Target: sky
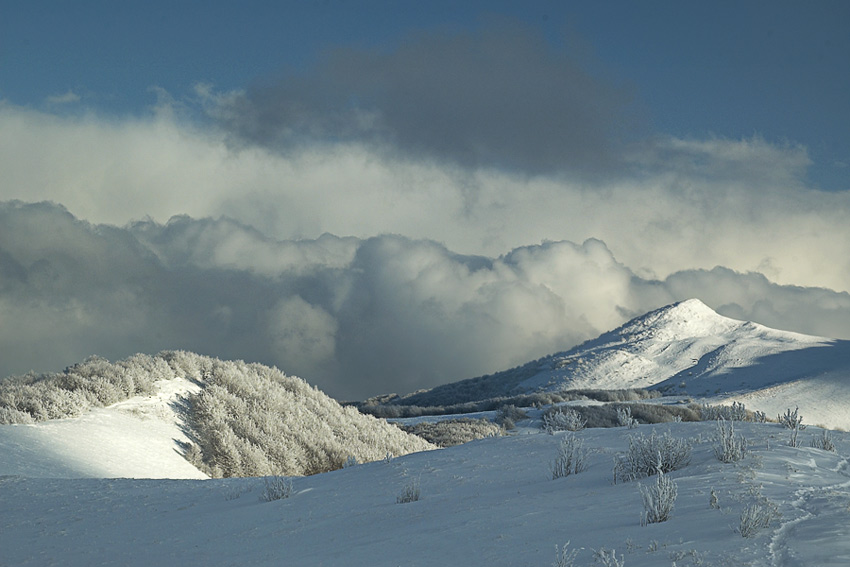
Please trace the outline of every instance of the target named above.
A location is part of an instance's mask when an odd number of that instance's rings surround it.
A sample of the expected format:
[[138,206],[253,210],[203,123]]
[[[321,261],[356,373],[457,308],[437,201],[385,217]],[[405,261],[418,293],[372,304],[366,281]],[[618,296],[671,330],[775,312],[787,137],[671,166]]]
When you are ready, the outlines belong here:
[[3,2],[0,22],[0,375],[55,370],[95,353],[113,359],[172,347],[278,365],[341,398],[421,388],[503,369],[595,337],[634,316],[673,301],[697,296],[719,312],[801,332],[850,339],[850,138],[849,7],[845,2],[637,3],[492,2],[138,3]]

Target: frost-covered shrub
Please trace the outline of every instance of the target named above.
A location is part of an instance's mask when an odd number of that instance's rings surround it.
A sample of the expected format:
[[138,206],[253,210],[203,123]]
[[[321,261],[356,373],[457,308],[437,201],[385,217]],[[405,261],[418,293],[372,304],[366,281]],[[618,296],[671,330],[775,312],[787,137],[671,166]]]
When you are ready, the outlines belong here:
[[639,425],[636,419],[633,418],[631,409],[630,405],[616,408],[618,425],[626,427],[630,429],[634,429]]
[[557,456],[551,466],[552,472],[552,478],[556,479],[582,472],[587,469],[586,459],[587,455],[587,451],[583,448],[583,441],[573,434],[569,432],[561,441],[559,447]]
[[730,405],[719,405],[715,406],[703,404],[699,410],[703,421],[714,421],[718,420],[731,421],[753,421],[753,414],[746,409],[744,404],[740,402],[734,402]]
[[648,437],[642,433],[629,436],[629,449],[625,455],[621,455],[616,459],[614,469],[614,481],[623,480],[627,481],[652,475],[658,472],[667,473],[681,468],[690,463],[692,445],[686,440],[673,438],[668,431],[659,436],[653,431]]
[[188,399],[186,417],[191,439],[201,452],[202,470],[213,477],[286,475],[293,476],[313,474],[341,468],[350,455],[361,462],[380,460],[389,452],[398,455],[435,448],[431,444],[381,420],[360,413],[353,407],[344,407],[301,379],[289,376],[275,368],[238,361],[223,361],[197,355],[184,355],[169,363],[179,363],[182,372],[197,378],[204,387]]
[[655,484],[647,487],[639,484],[639,490],[642,498],[644,509],[641,520],[641,525],[645,525],[667,521],[672,513],[677,496],[677,484],[659,470],[657,476]]
[[679,418],[683,421],[700,421],[700,415],[691,407],[639,403],[623,404],[607,404],[584,406],[576,406],[572,409],[581,415],[583,419],[587,420],[586,428],[607,427],[621,427],[619,415],[620,410],[625,411],[627,407],[636,424],[641,423],[651,424],[675,421]]
[[714,488],[711,488],[710,493],[710,500],[709,504],[711,509],[720,509],[718,498],[717,494]]
[[802,424],[803,417],[798,414],[799,409],[798,407],[792,412],[789,407],[784,414],[777,416],[777,421],[788,429],[797,430],[803,430],[806,426]]
[[287,498],[292,494],[293,486],[291,479],[280,476],[270,476],[264,478],[264,488],[260,498],[264,501],[273,501]]
[[742,435],[735,436],[734,426],[734,422],[719,420],[717,423],[717,428],[714,439],[714,451],[717,459],[725,463],[737,462],[745,457],[747,451],[748,443],[747,439]]
[[594,551],[594,562],[603,567],[624,567],[625,563],[622,553],[618,559],[616,555],[616,551],[613,549],[609,551],[604,548]]
[[347,468],[355,466],[359,464],[357,458],[352,455],[349,455],[343,463],[342,467]]
[[526,413],[523,409],[519,408],[512,404],[506,404],[498,409],[496,415],[495,422],[508,430],[513,429],[516,422],[527,418],[528,417]]
[[574,432],[583,430],[588,422],[574,409],[553,408],[543,415],[543,429],[550,434],[557,431],[570,431]]
[[122,401],[136,395],[149,395],[154,393],[156,381],[176,376],[160,358],[138,354],[113,364],[101,357],[89,357],[84,362],[70,366],[60,373],[30,374],[8,377],[0,381],[0,420],[9,423],[24,423],[77,416],[95,407],[102,407]]
[[408,503],[418,501],[421,495],[420,479],[416,478],[407,483],[396,499],[396,503]]
[[745,507],[741,513],[739,526],[736,530],[742,537],[749,538],[753,537],[760,531],[765,528],[769,527],[772,521],[780,516],[778,508],[775,504],[764,498],[760,498],[759,500]]
[[499,426],[485,419],[460,418],[456,419],[444,420],[435,423],[423,422],[413,425],[400,425],[400,429],[417,436],[440,447],[447,447],[462,444],[473,440],[500,435],[501,431]]
[[787,409],[785,414],[777,416],[779,423],[791,430],[790,438],[788,445],[792,447],[799,447],[798,438],[798,433],[806,428],[806,426],[802,424],[802,417],[798,413],[799,408],[795,408],[793,412],[789,409]]
[[7,424],[28,424],[36,422],[31,414],[14,408],[8,407],[0,406],[0,425]]
[[810,443],[811,447],[823,450],[830,451],[834,452],[836,449],[828,430],[824,429],[820,437],[813,437]]
[[555,546],[556,554],[556,560],[552,563],[553,567],[574,567],[575,563],[575,559],[579,551],[575,549],[569,549],[570,542],[568,541],[560,549],[558,545]]

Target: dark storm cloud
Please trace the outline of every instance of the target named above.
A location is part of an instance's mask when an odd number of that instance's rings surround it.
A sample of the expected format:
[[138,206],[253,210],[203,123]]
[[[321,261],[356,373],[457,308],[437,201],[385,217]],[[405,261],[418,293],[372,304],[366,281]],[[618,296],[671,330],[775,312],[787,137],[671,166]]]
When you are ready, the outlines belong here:
[[25,372],[57,370],[95,353],[114,360],[138,352],[184,349],[229,359],[242,359],[276,365],[288,373],[298,375],[333,395],[349,399],[390,392],[405,392],[508,368],[585,341],[651,309],[694,296],[725,314],[786,329],[850,339],[850,295],[823,289],[775,285],[759,274],[743,274],[723,268],[680,271],[661,281],[641,278],[616,260],[604,242],[592,239],[580,244],[563,241],[517,248],[502,257],[462,256],[433,241],[387,235],[364,239],[324,236],[315,240],[277,241],[235,221],[177,217],[165,225],[147,221],[122,228],[86,223],[56,204],[0,203],[0,376]]
[[575,56],[547,44],[545,40],[520,24],[503,21],[489,24],[474,32],[430,32],[413,37],[392,50],[339,48],[329,52],[313,70],[291,74],[272,84],[257,84],[244,93],[218,100],[210,111],[241,141],[286,150],[309,143],[366,142],[386,151],[396,151],[405,157],[434,158],[465,166],[497,167],[536,173],[567,171],[582,174],[600,173],[619,160],[623,142],[634,126],[628,92],[593,74]]

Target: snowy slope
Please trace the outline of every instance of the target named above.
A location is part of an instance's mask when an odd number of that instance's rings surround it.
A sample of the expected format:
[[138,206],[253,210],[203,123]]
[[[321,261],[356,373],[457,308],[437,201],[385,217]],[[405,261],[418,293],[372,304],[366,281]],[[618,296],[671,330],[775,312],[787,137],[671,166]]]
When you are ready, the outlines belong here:
[[[297,475],[340,467],[348,455],[363,462],[436,447],[379,419],[346,408],[297,377],[287,376],[276,368],[239,361],[225,361],[181,351],[165,351],[154,356],[137,355],[116,363],[97,358],[72,367],[63,372],[35,377],[15,377],[0,383],[0,398],[7,415],[27,418],[17,425],[0,425],[0,473],[47,477],[63,477],[206,478],[193,465],[200,463],[202,472],[214,476],[248,476],[278,473]],[[121,394],[138,393],[136,397],[98,408],[90,398],[106,390],[112,400],[121,399],[113,384],[122,384]],[[191,464],[181,457],[187,452],[195,457]],[[45,420],[33,422],[35,416]]]
[[[491,438],[448,449],[418,453],[294,480],[294,494],[286,500],[261,502],[262,480],[253,478],[206,480],[147,480],[0,478],[0,565],[30,566],[147,565],[223,566],[232,565],[312,567],[346,565],[394,566],[552,566],[556,547],[569,541],[578,554],[576,565],[593,565],[593,550],[615,548],[627,567],[710,565],[801,566],[850,565],[850,479],[846,457],[850,451],[848,434],[835,434],[838,453],[786,446],[787,431],[777,424],[739,424],[751,443],[750,455],[737,464],[723,464],[715,458],[710,439],[716,425],[709,423],[681,423],[639,427],[644,434],[654,428],[694,442],[691,464],[668,475],[678,483],[678,497],[670,521],[642,526],[639,519],[643,509],[637,482],[611,484],[612,457],[626,450],[631,431],[624,428],[587,430],[578,434],[589,451],[587,471],[552,481],[549,468],[563,434]],[[735,532],[743,507],[764,497],[777,506],[782,516],[749,540]],[[421,484],[420,501],[398,504],[395,497],[414,479]],[[718,495],[719,510],[710,508],[710,490]],[[810,427],[803,436],[819,434]]]
[[517,368],[489,376],[439,387],[431,391],[409,397],[410,404],[429,405],[429,398],[445,398],[444,392],[480,390],[483,398],[541,391],[585,388],[599,389],[654,388],[668,393],[720,400],[741,399],[749,408],[766,411],[770,417],[797,403],[810,422],[850,429],[850,342],[771,329],[751,322],[738,321],[721,316],[698,300],[692,299],[656,310],[568,351],[545,357]]
[[157,382],[158,393],[154,396],[139,396],[106,408],[97,408],[77,418],[53,420],[27,425],[0,425],[0,475],[20,475],[30,477],[73,478],[85,477],[168,478],[200,479],[207,477],[185,460],[179,452],[179,442],[188,442],[172,405],[178,397],[198,389],[197,385],[185,379],[176,378]]

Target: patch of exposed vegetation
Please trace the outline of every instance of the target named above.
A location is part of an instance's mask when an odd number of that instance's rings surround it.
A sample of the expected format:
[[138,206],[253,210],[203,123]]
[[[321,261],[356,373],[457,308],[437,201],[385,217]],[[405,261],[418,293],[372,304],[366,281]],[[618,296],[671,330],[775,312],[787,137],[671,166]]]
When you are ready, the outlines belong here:
[[519,408],[540,407],[571,401],[627,402],[657,398],[661,395],[655,391],[642,389],[599,390],[589,389],[576,389],[557,392],[544,392],[504,397],[495,397],[472,402],[452,403],[445,405],[424,406],[408,403],[411,398],[402,398],[393,394],[373,398],[354,404],[361,412],[388,419],[463,414],[498,410],[505,406],[512,405]]
[[502,431],[501,427],[485,419],[460,418],[433,422],[424,422],[413,425],[398,425],[402,430],[422,438],[440,447],[447,447],[462,444],[473,440],[500,435]]

